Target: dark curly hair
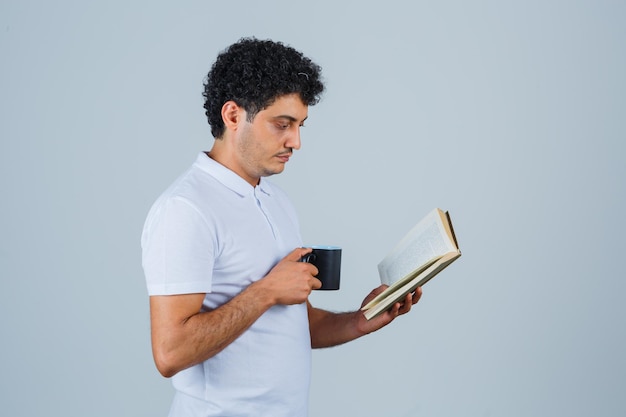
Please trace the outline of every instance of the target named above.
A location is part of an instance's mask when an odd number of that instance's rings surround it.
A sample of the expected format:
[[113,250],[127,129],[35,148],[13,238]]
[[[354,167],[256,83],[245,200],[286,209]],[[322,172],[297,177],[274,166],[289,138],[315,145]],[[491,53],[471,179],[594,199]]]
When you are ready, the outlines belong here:
[[204,85],[205,111],[214,138],[220,138],[224,132],[224,125],[221,115],[223,103],[232,100],[247,111],[247,120],[252,121],[256,114],[269,106],[278,98],[287,94],[297,93],[306,105],[318,104],[325,86],[321,80],[321,67],[314,63],[298,51],[279,42],[268,40],[258,40],[254,38],[243,38],[220,53],[208,74]]

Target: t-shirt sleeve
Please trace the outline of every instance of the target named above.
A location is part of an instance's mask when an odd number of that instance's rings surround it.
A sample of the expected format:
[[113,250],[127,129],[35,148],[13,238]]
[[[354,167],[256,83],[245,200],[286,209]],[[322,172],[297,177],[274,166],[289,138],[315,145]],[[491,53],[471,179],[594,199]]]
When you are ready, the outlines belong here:
[[159,206],[152,209],[144,226],[142,238],[142,263],[146,279],[149,295],[167,295],[211,292],[212,274],[215,256],[216,240],[214,228],[192,203],[180,197],[173,197],[162,202]]

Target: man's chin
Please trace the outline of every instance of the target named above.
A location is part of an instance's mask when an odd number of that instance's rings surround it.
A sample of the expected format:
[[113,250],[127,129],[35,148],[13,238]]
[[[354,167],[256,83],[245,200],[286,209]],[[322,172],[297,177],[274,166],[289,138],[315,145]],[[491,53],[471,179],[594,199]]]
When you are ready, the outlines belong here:
[[274,175],[279,174],[283,172],[285,168],[285,164],[281,164],[280,166],[277,166],[272,169],[267,169],[262,176],[264,177],[268,177]]

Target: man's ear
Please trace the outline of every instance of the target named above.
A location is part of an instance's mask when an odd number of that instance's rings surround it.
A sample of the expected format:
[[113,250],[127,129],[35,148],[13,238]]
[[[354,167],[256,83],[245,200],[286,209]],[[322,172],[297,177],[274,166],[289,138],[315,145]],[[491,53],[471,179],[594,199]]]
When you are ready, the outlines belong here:
[[222,106],[221,113],[222,119],[226,128],[233,131],[236,131],[241,123],[245,121],[246,113],[244,109],[239,106],[235,101],[229,100]]

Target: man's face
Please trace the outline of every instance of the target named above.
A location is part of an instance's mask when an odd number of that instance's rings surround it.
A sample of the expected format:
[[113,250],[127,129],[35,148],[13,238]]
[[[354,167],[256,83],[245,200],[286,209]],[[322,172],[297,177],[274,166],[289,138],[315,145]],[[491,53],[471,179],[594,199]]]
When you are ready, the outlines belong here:
[[244,122],[236,137],[236,151],[241,175],[252,184],[257,184],[260,177],[281,173],[294,150],[300,149],[300,130],[308,113],[308,108],[296,93],[280,97],[270,106],[257,113],[252,122]]

